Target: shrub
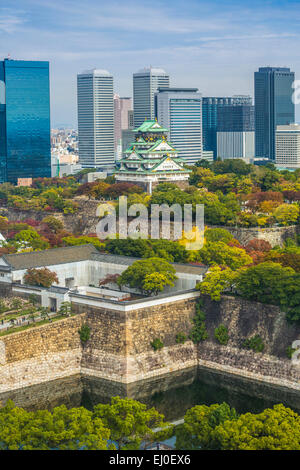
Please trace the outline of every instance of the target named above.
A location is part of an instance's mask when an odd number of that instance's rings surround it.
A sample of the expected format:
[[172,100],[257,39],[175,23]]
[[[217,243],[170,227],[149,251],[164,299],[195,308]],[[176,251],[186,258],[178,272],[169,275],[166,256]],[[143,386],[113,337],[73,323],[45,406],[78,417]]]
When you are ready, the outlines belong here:
[[262,338],[258,335],[256,335],[252,337],[245,340],[242,346],[246,349],[250,349],[256,352],[262,352],[264,349],[264,344]]
[[184,344],[187,339],[186,335],[184,333],[180,332],[176,335],[176,343],[179,344]]
[[164,346],[163,342],[158,338],[156,338],[150,343],[152,347],[155,350],[153,351],[157,351],[163,348]]
[[80,338],[80,339],[82,343],[86,343],[90,337],[90,333],[91,329],[90,328],[87,324],[83,324],[79,330],[78,331]]
[[199,301],[196,306],[196,313],[192,321],[194,325],[190,333],[189,338],[194,342],[192,343],[197,344],[207,339],[208,338],[208,334],[206,329],[205,320],[206,317],[204,312],[201,310],[202,304],[201,300]]
[[214,334],[215,338],[219,343],[226,346],[229,340],[228,328],[224,325],[222,324],[218,326],[220,327],[215,328]]
[[294,353],[297,349],[295,349],[290,346],[288,348],[287,346],[286,353],[287,357],[290,359],[292,359],[292,357]]
[[54,283],[59,283],[59,281],[56,273],[51,271],[47,268],[35,269],[36,268],[31,268],[29,269],[28,269],[24,276],[24,282],[27,284],[36,286],[49,288]]

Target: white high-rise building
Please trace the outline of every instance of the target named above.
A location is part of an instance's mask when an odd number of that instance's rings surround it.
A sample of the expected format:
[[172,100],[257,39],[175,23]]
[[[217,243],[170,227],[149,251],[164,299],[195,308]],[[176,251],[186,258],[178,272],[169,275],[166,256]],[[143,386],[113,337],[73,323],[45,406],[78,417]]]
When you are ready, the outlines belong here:
[[149,68],[145,68],[136,73],[133,74],[133,93],[134,115],[134,126],[138,127],[146,120],[153,120],[155,117],[155,107],[154,96],[159,87],[162,88],[168,88],[170,80],[168,74],[163,69],[149,66]]
[[283,125],[277,126],[276,133],[276,165],[280,167],[288,168],[293,169],[300,168],[300,124],[291,124],[289,125]]
[[197,88],[159,88],[159,91],[155,94],[157,118],[161,125],[168,129],[168,138],[173,144],[179,155],[186,163],[191,164],[195,163],[203,158],[202,155],[202,97]]
[[105,167],[114,165],[114,106],[113,77],[107,70],[92,69],[77,75],[78,122],[79,154],[79,162],[84,168],[95,167]]

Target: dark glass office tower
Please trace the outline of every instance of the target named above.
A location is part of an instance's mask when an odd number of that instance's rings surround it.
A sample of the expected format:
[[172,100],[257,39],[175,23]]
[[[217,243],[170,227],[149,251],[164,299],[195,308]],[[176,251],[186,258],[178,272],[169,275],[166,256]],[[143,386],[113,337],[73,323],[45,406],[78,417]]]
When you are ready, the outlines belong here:
[[218,124],[217,128],[218,132],[254,132],[254,106],[250,105],[229,105],[227,106],[219,107],[217,114]]
[[51,177],[50,119],[49,65],[49,63],[38,61],[23,61],[6,59],[0,62],[0,182],[8,181],[16,183],[19,178]]
[[214,151],[214,158],[218,157],[217,156],[217,138],[218,116],[218,111],[224,107],[231,105],[252,105],[252,97],[245,95],[236,95],[232,97],[202,97],[202,131],[203,147],[203,151]]
[[295,79],[295,74],[288,68],[266,67],[262,67],[255,74],[255,149],[256,157],[268,158],[275,161],[275,134],[277,125],[286,125],[295,122],[295,108],[292,97],[294,91],[292,85]]

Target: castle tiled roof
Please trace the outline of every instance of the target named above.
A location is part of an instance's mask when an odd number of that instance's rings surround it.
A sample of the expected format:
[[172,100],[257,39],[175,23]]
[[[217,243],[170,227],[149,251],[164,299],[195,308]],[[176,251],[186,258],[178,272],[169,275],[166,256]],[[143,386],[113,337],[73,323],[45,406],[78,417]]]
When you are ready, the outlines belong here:
[[97,252],[96,248],[92,244],[81,245],[57,248],[39,251],[13,254],[6,254],[1,257],[13,270],[33,268],[48,266],[73,262],[83,261],[90,258],[93,253]]

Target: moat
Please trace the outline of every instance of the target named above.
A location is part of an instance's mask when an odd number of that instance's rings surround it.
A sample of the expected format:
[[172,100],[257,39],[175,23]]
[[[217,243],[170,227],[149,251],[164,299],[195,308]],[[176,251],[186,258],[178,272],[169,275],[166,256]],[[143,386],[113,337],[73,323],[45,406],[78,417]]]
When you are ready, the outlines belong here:
[[19,406],[29,409],[36,409],[51,408],[63,404],[69,407],[85,406],[90,409],[97,403],[108,403],[112,396],[130,397],[154,407],[166,416],[167,420],[174,421],[182,418],[188,409],[198,404],[209,404],[227,402],[239,412],[258,412],[277,403],[282,403],[300,413],[300,391],[293,390],[214,371],[204,368],[193,368],[157,378],[124,385],[118,383],[86,376],[75,376],[0,394],[0,401],[4,404],[7,399],[11,399]]

